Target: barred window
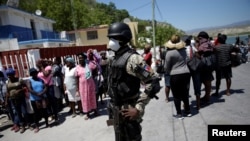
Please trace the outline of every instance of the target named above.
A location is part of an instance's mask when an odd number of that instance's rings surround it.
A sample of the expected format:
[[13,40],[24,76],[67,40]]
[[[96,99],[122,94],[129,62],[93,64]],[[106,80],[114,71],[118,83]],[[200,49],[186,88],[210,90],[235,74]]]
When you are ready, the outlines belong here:
[[91,40],[98,39],[98,36],[97,31],[87,31],[87,40]]

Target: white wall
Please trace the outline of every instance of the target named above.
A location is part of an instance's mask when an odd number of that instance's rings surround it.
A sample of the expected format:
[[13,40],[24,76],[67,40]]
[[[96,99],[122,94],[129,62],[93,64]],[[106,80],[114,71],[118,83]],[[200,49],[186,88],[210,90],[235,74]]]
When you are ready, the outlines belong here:
[[8,13],[4,11],[0,13],[2,22],[2,25],[9,25],[10,21],[9,20]]
[[[9,10],[8,12],[2,12],[0,13],[3,25],[13,25],[22,27],[31,28],[30,20],[33,19],[35,22],[35,26],[37,30],[37,31],[44,30],[53,31],[53,25],[51,20],[36,16],[37,15],[26,13],[27,12],[23,13],[22,11]],[[48,27],[45,27],[44,24],[48,24]]]
[[20,16],[20,14],[18,14],[15,12],[16,13],[10,12],[12,13],[8,13],[9,19],[9,23],[7,24],[12,25],[23,27],[27,27],[25,20],[25,18]]
[[12,38],[14,39],[1,39],[0,42],[0,51],[5,51],[14,50],[18,50],[19,48],[19,46],[16,38]]

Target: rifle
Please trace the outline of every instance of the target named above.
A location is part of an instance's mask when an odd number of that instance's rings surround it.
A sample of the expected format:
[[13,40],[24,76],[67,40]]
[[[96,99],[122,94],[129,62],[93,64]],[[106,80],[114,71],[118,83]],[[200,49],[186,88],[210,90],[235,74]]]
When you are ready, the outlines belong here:
[[109,126],[113,125],[114,126],[115,136],[115,141],[121,141],[121,122],[122,118],[121,116],[119,102],[120,104],[119,100],[119,97],[117,91],[112,91],[114,90],[118,90],[115,88],[112,90],[112,88],[111,87],[116,87],[118,86],[108,86],[111,88],[108,92],[111,97],[110,103],[109,103],[108,107],[109,115],[109,119],[107,121],[107,125]]
[[110,112],[112,112],[112,116],[111,118],[107,120],[107,125],[109,126],[113,125],[114,126],[115,136],[115,141],[120,141],[121,139],[121,127],[120,129],[121,116],[119,107],[117,106],[111,105],[113,106],[109,108],[112,108],[109,110],[113,110]]

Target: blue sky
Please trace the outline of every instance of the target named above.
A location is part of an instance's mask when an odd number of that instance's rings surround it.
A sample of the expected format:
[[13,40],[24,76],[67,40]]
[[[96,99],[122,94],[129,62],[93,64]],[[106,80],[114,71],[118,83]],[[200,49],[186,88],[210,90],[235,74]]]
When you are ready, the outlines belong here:
[[[218,26],[225,25],[233,23],[240,21],[250,20],[250,0],[156,0],[155,11],[155,19],[158,21],[166,22],[171,24],[175,27],[181,29],[185,31],[198,28]],[[97,0],[95,1],[107,4],[110,2],[113,2],[117,9],[126,9],[130,15],[141,19],[148,20],[152,20],[152,0]]]

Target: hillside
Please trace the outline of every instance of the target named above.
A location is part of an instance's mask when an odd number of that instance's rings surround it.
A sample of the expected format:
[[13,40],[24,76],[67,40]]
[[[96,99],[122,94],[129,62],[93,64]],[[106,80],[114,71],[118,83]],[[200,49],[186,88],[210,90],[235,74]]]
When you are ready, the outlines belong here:
[[185,32],[188,34],[190,34],[195,36],[201,31],[205,31],[212,37],[218,36],[216,35],[219,33],[225,34],[227,35],[231,35],[246,34],[250,34],[250,20],[246,21],[243,21],[235,23],[234,23],[227,25],[215,27],[201,28],[188,31]]

